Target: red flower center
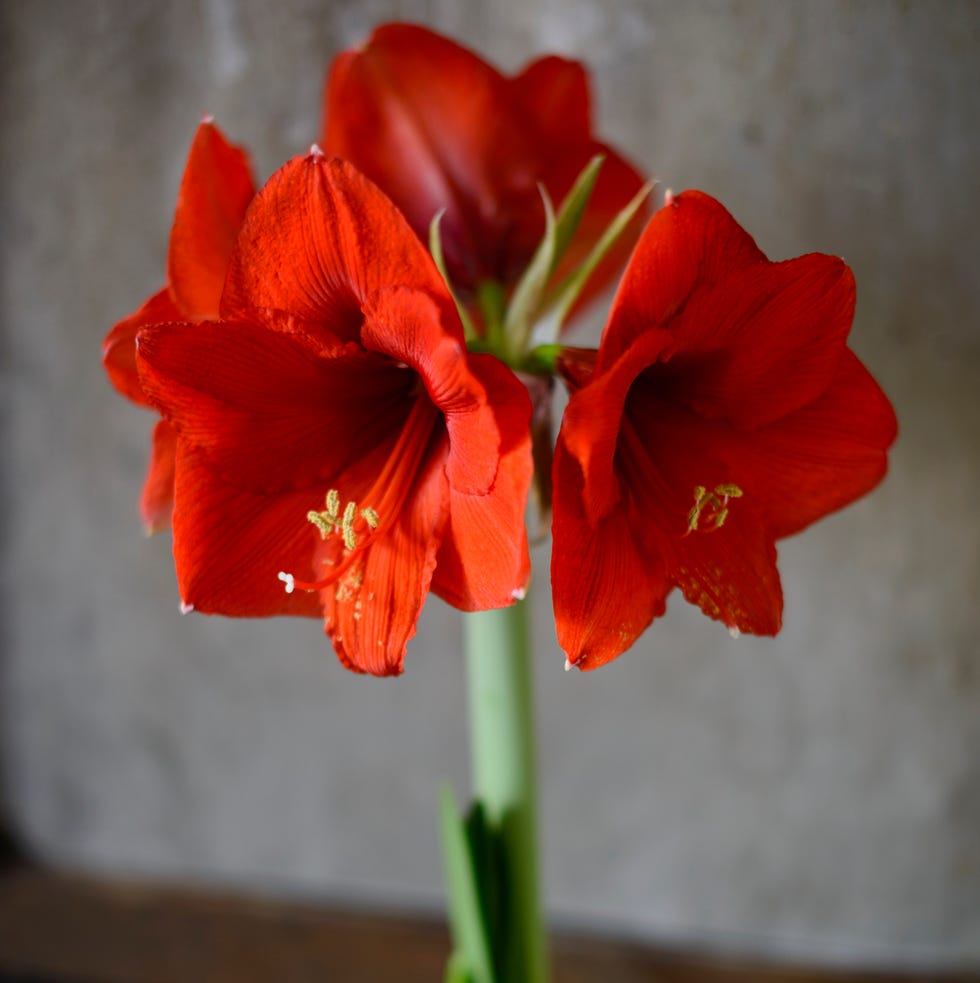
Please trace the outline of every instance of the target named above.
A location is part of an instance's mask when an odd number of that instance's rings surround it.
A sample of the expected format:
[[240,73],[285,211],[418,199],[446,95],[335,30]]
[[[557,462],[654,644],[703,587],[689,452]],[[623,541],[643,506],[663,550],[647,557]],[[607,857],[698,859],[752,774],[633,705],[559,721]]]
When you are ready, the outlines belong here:
[[286,592],[291,593],[297,588],[307,591],[316,591],[337,583],[354,565],[376,536],[381,536],[398,518],[411,491],[430,443],[435,423],[441,414],[425,394],[420,394],[415,400],[395,444],[386,459],[384,466],[361,503],[349,499],[341,510],[342,495],[339,489],[330,489],[326,495],[325,510],[309,510],[306,519],[318,529],[322,540],[339,536],[343,546],[339,560],[334,556],[324,558],[323,563],[332,568],[321,580],[312,583],[296,580],[292,574],[280,570],[278,577],[284,583]]

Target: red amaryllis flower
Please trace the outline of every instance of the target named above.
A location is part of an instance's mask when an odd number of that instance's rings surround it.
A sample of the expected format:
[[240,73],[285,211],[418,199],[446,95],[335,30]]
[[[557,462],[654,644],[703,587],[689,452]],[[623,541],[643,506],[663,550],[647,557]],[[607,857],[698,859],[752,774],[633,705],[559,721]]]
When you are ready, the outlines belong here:
[[[180,187],[167,258],[167,285],[111,329],[103,344],[103,363],[116,390],[139,404],[149,406],[138,379],[135,358],[135,336],[142,327],[161,322],[198,320],[217,316],[219,300],[234,242],[255,189],[247,153],[228,143],[209,117],[200,124],[193,140]],[[151,459],[140,503],[143,522],[148,532],[155,532],[169,523],[173,504],[175,433],[166,420],[159,420],[154,429]]]
[[[559,203],[593,155],[605,154],[606,160],[576,236],[556,277],[581,262],[615,215],[633,198],[644,180],[617,152],[592,137],[588,81],[583,65],[550,55],[534,62],[515,77],[506,77],[463,46],[422,27],[393,23],[378,28],[363,46],[339,55],[328,74],[324,102],[324,150],[351,161],[389,195],[424,241],[435,213],[445,210],[440,228],[447,269],[453,285],[465,294],[487,280],[509,288],[525,269],[545,229],[539,182],[554,201]],[[625,260],[643,224],[638,219],[597,269],[584,295],[587,300],[609,283]]]
[[840,259],[814,254],[777,264],[770,262],[719,203],[696,191],[671,199],[649,222],[625,273],[597,354],[571,353],[564,366],[572,392],[556,447],[552,582],[559,640],[571,664],[593,669],[622,653],[664,608],[667,591],[678,585],[688,600],[735,631],[774,635],[781,625],[782,598],[774,543],[871,490],[886,473],[886,450],[896,435],[896,420],[887,398],[846,344],[854,310],[855,288],[851,272]]
[[138,359],[143,389],[178,431],[174,548],[182,599],[199,611],[229,615],[322,614],[340,660],[350,668],[379,675],[397,674],[429,588],[460,609],[507,606],[522,594],[530,572],[523,515],[531,471],[528,396],[512,372],[491,356],[467,355],[455,305],[428,254],[389,200],[348,164],[326,159],[318,150],[278,171],[251,205],[232,258],[218,321],[147,328],[138,335]]

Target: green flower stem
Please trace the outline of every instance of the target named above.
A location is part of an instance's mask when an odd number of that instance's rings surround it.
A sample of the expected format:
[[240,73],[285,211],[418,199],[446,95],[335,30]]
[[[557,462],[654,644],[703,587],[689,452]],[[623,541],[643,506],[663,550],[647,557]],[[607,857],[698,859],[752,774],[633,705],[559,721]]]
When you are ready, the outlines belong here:
[[530,658],[528,602],[521,601],[508,608],[469,614],[464,620],[466,624],[469,711],[474,798],[483,806],[488,824],[499,831],[503,844],[503,872],[500,937],[491,941],[503,979],[509,983],[545,983],[548,978],[545,925],[542,913],[537,848],[536,781],[532,676]]

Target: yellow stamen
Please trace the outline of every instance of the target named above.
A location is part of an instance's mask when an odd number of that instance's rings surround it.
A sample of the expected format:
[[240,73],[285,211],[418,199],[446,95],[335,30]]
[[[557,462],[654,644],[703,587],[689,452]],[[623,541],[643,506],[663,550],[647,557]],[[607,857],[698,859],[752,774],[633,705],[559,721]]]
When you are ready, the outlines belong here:
[[720,484],[715,487],[715,493],[726,498],[739,498],[743,496],[743,492],[738,485],[730,484]]
[[336,601],[357,601],[363,579],[364,549],[368,549],[375,535],[384,535],[389,525],[398,514],[412,485],[403,479],[405,474],[415,473],[429,444],[433,428],[438,418],[438,412],[428,399],[418,399],[414,403],[395,444],[368,495],[376,499],[378,507],[359,507],[355,501],[348,501],[341,512],[340,490],[330,489],[326,496],[325,509],[321,511],[310,510],[305,518],[318,529],[323,540],[335,533],[341,534],[344,550],[331,550],[319,560],[328,570],[325,576],[314,582],[300,581],[284,570],[279,577],[288,593],[298,589],[309,592],[333,587]]
[[316,526],[320,532],[321,538],[325,539],[333,530],[333,521],[323,512],[318,512],[312,510],[307,513],[307,520]]
[[350,500],[345,507],[342,523],[342,534],[345,546],[349,550],[353,551],[356,547],[357,541],[353,526],[356,514],[356,503]]
[[358,534],[355,529],[357,514],[361,516],[370,531],[378,527],[380,520],[378,513],[371,507],[362,508],[358,514],[356,501],[348,501],[345,506],[342,517],[340,513],[340,496],[337,489],[331,489],[326,496],[325,509],[321,511],[311,510],[307,513],[306,519],[316,527],[323,539],[340,529],[346,550],[352,551],[356,550]]
[[[729,500],[743,497],[743,490],[733,483],[722,483],[714,487],[713,491],[708,491],[705,486],[694,486],[694,504],[687,516],[688,527],[685,536],[694,531],[715,531],[723,526],[729,515]],[[706,523],[707,527],[702,527],[702,522]]]
[[338,489],[332,489],[327,493],[325,510],[319,512],[312,510],[307,513],[307,520],[316,526],[320,532],[323,539],[333,532],[335,528],[341,525],[339,518],[340,499]]

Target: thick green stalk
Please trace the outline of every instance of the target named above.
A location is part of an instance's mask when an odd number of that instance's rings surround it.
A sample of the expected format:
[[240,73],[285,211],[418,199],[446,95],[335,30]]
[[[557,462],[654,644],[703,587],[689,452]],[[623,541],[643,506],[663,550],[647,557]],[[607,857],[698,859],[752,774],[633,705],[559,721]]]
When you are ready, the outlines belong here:
[[548,979],[545,924],[542,916],[537,839],[536,777],[532,677],[530,658],[528,602],[522,601],[508,608],[470,614],[465,617],[473,790],[474,799],[482,805],[488,824],[500,831],[503,847],[499,937],[490,940],[500,962],[501,979],[510,983],[544,983]]

